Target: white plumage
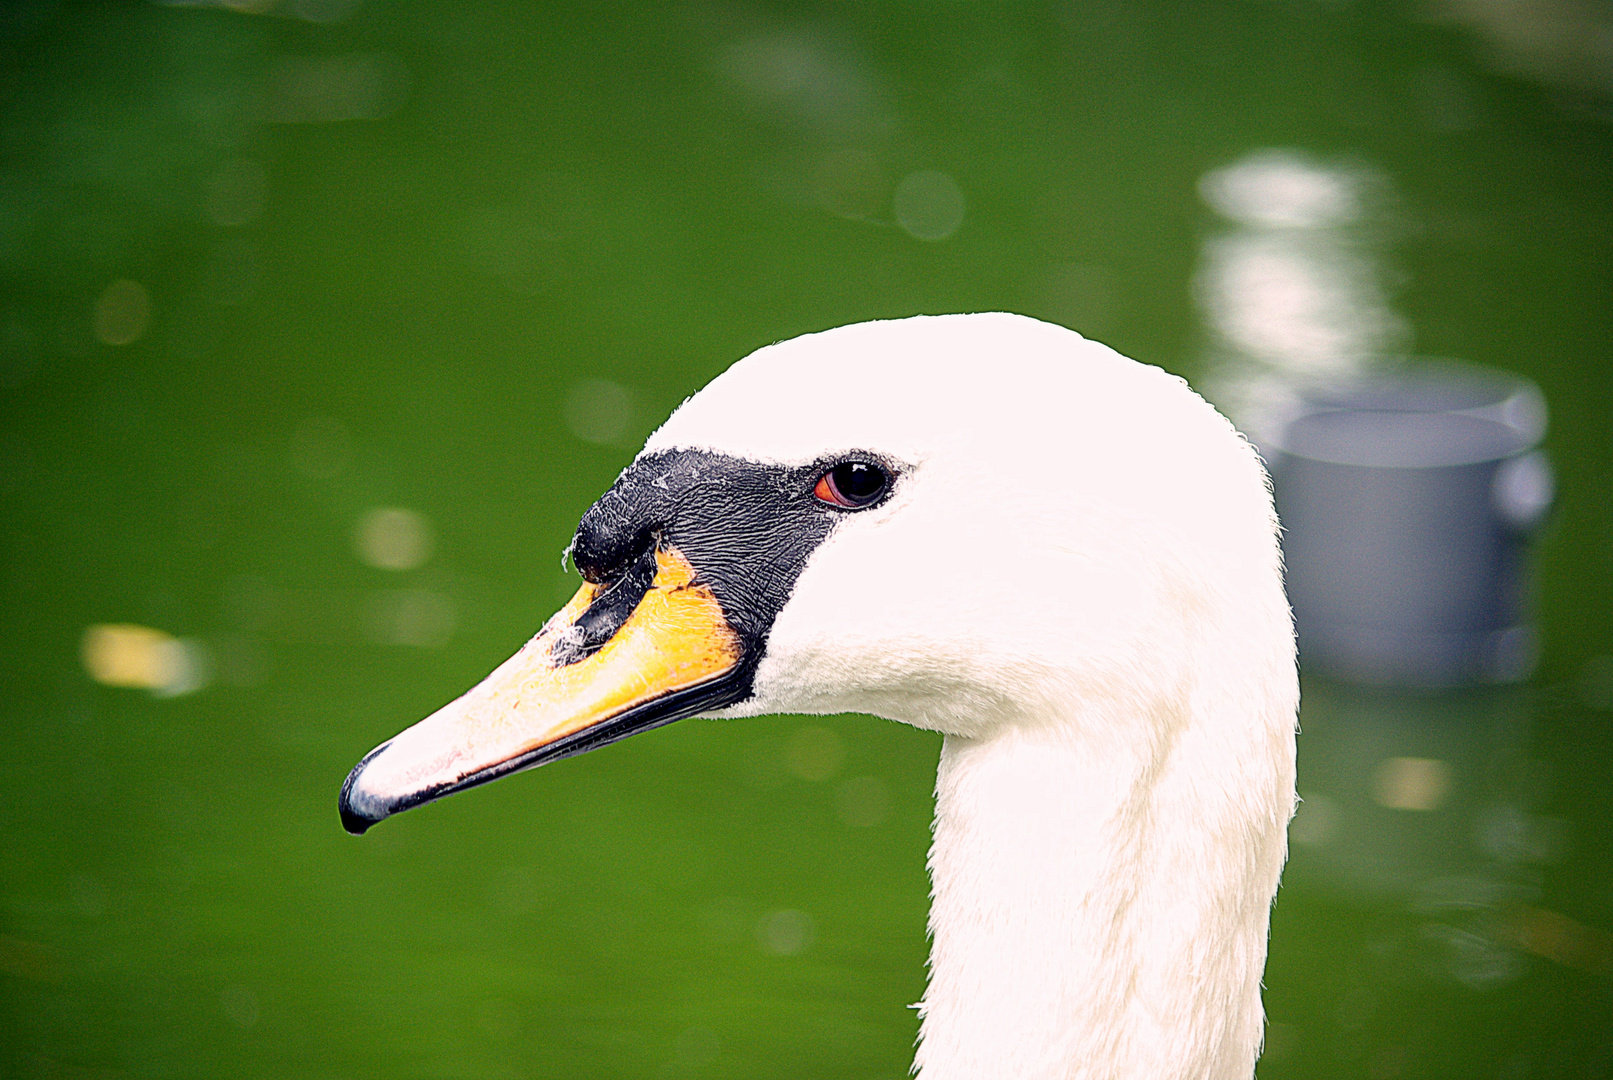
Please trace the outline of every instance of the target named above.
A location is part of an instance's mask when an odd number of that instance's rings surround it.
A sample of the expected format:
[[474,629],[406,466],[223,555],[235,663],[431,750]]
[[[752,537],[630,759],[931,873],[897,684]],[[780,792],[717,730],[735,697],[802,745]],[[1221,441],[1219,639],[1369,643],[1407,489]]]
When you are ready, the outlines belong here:
[[891,501],[845,522],[812,556],[772,629],[750,700],[724,714],[861,711],[945,733],[936,789],[931,968],[916,1064],[921,1080],[1249,1078],[1262,1036],[1260,981],[1294,793],[1294,729],[1298,694],[1290,613],[1282,589],[1276,522],[1264,473],[1253,449],[1181,380],[1058,327],[1014,315],[985,313],[859,324],[786,341],[745,358],[688,401],[649,441],[645,452],[694,447],[764,462],[808,463],[835,452],[874,451],[907,469]]

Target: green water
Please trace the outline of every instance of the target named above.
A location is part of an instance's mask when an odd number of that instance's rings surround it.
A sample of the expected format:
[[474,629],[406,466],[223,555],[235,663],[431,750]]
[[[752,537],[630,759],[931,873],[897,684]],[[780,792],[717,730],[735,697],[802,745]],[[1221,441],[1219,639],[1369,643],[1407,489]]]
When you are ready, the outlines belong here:
[[[301,0],[256,10],[127,4],[8,4],[0,19],[0,1074],[28,1077],[902,1077],[923,985],[926,843],[937,738],[863,717],[684,723],[412,813],[354,841],[337,826],[336,788],[363,751],[466,688],[520,643],[575,587],[558,560],[577,518],[661,417],[729,362],[768,341],[845,322],[925,311],[1011,309],[1067,322],[1135,356],[1194,377],[1212,345],[1190,287],[1205,239],[1223,228],[1194,187],[1205,172],[1273,146],[1377,171],[1392,194],[1371,247],[1417,351],[1500,365],[1537,379],[1551,401],[1560,508],[1540,547],[1541,670],[1529,685],[1436,698],[1384,697],[1308,682],[1296,851],[1276,909],[1266,995],[1272,1026],[1262,1077],[1579,1077],[1613,1073],[1613,825],[1604,805],[1613,758],[1613,102],[1594,33],[1557,34],[1558,55],[1419,3],[701,5],[426,4]],[[86,628],[110,622],[162,629],[200,666],[172,697],[92,682],[80,654]],[[1433,810],[1384,806],[1383,761],[1440,762]],[[410,510],[374,547],[354,541],[378,506]]]

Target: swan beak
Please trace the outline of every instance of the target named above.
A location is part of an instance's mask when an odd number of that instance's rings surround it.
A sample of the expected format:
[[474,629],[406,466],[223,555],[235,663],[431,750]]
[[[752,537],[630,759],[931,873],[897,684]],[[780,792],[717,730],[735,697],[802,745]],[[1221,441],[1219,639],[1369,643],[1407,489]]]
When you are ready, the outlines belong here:
[[654,550],[653,575],[638,602],[602,644],[589,648],[580,622],[596,604],[621,606],[616,588],[588,583],[525,646],[469,692],[370,752],[349,774],[340,794],[341,821],[355,836],[392,814],[545,762],[580,753],[726,703],[726,687],[742,669],[745,650],[712,591],[698,581],[693,567],[675,548]]

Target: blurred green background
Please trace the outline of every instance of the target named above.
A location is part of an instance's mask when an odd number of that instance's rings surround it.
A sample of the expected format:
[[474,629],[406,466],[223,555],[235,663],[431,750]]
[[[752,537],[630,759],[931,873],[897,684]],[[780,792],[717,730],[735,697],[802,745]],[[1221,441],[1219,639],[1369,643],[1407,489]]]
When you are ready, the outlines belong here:
[[[27,1077],[902,1077],[910,1059],[926,949],[924,857],[938,738],[864,717],[687,722],[409,814],[356,841],[338,828],[337,785],[362,752],[465,689],[519,645],[574,588],[558,557],[578,517],[664,415],[728,363],[768,341],[865,318],[1001,308],[1061,321],[1142,360],[1201,377],[1215,346],[1192,288],[1207,242],[1226,228],[1196,192],[1206,172],[1274,147],[1373,172],[1386,193],[1367,250],[1415,351],[1500,365],[1537,379],[1551,401],[1560,508],[1540,548],[1541,667],[1528,685],[1434,697],[1378,696],[1307,680],[1295,853],[1274,916],[1263,1078],[1613,1076],[1613,714],[1613,29],[1597,0],[1306,0],[1226,3],[411,3],[398,0],[252,0],[215,5],[7,3],[0,14],[0,1074]],[[1385,761],[1436,761],[1418,797],[1397,797]]]

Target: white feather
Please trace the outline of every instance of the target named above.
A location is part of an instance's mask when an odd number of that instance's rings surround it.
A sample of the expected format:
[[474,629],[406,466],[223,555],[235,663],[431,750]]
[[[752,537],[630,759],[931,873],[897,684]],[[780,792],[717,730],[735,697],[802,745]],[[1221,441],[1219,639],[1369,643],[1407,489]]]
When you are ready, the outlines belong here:
[[920,1080],[1249,1078],[1262,1036],[1260,989],[1270,914],[1294,802],[1294,725],[1299,691],[1270,490],[1254,450],[1183,381],[1053,325],[1002,313],[859,324],[779,343],[743,359],[680,408],[645,449],[701,448],[766,462],[805,463],[850,450],[877,453],[901,468],[892,499],[848,518],[812,556],[772,629],[751,700],[727,714],[862,711],[946,733],[936,789],[931,966],[916,1064]]

